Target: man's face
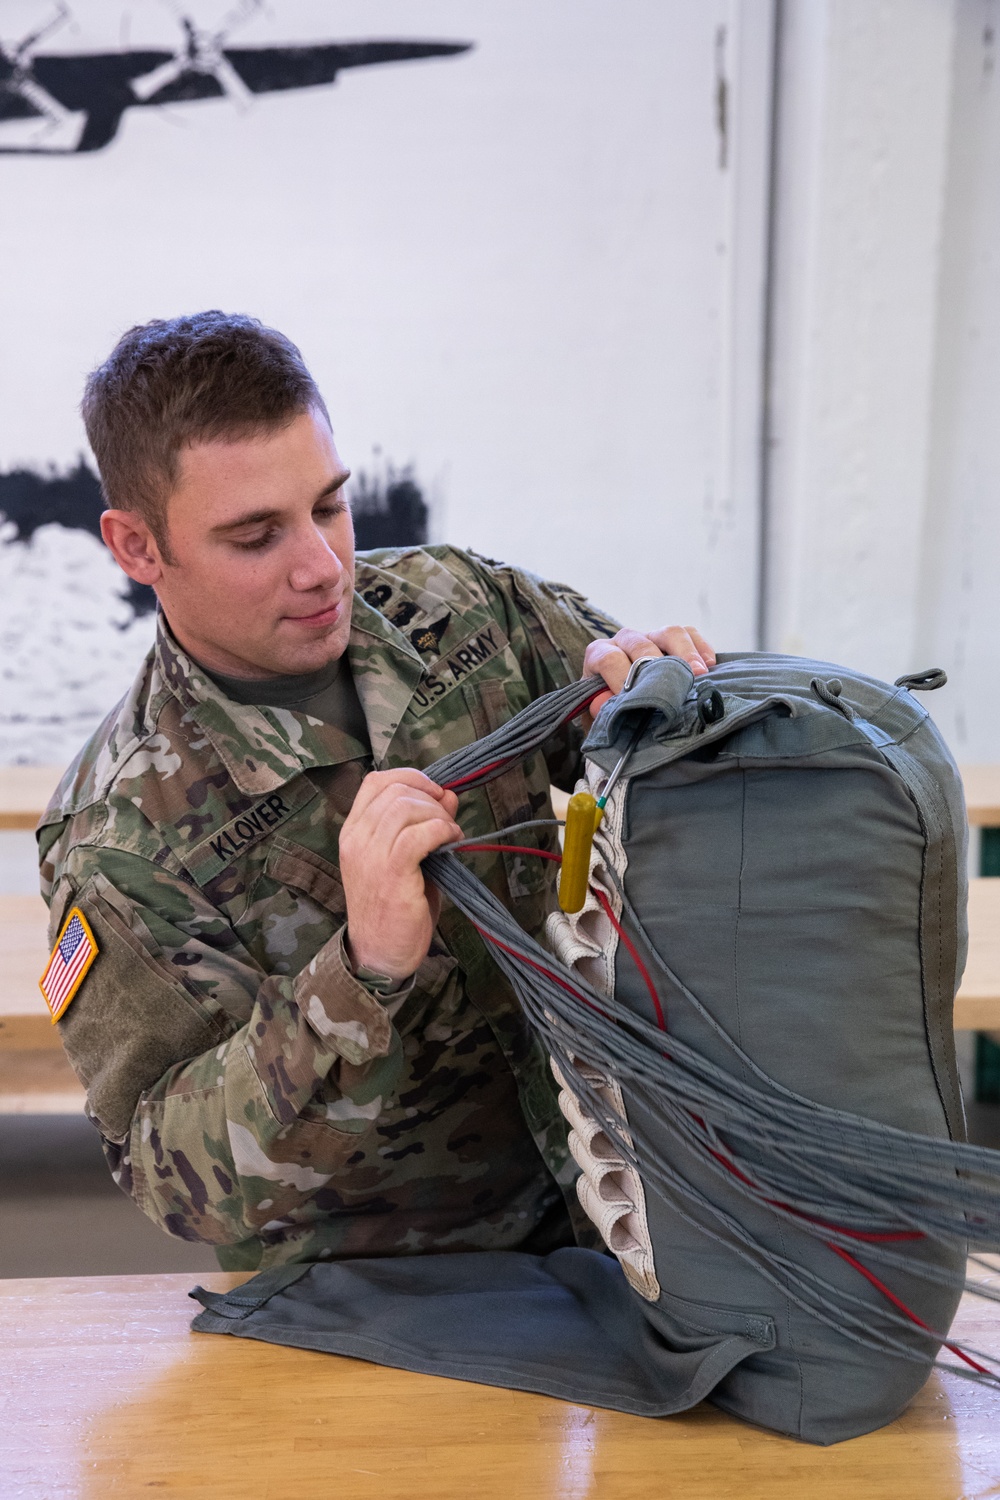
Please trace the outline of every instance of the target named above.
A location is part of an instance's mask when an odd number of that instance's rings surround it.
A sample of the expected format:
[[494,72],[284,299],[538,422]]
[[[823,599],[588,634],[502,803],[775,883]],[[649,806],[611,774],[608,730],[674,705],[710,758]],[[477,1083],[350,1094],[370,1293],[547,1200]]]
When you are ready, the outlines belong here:
[[354,536],[351,516],[340,488],[349,476],[336,451],[332,435],[322,415],[309,412],[296,417],[287,426],[256,438],[200,443],[182,450],[178,483],[167,501],[167,526],[172,562],[162,562],[155,588],[178,643],[210,670],[243,678],[315,672],[345,651],[349,637],[354,580]]

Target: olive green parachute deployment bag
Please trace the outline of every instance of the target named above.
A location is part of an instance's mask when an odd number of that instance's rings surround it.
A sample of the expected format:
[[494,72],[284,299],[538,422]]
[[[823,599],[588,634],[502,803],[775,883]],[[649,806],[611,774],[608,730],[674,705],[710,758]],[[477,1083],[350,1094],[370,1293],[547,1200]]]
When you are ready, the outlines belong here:
[[[1000,1154],[966,1144],[951,1012],[966,953],[966,822],[960,780],[944,742],[912,690],[938,686],[943,673],[903,679],[894,687],[829,665],[785,656],[729,656],[701,680],[672,657],[637,664],[624,691],[604,707],[586,743],[586,788],[607,801],[593,843],[583,908],[550,917],[548,951],[530,939],[474,876],[473,840],[426,860],[428,874],[484,935],[550,1054],[580,1173],[578,1196],[621,1266],[597,1251],[565,1249],[543,1258],[507,1252],[277,1268],[223,1298],[204,1293],[195,1328],[265,1338],[652,1415],[680,1411],[705,1398],[750,1422],[815,1443],[833,1443],[891,1422],[920,1388],[944,1345],[948,1367],[995,1386],[997,1360],[947,1339],[965,1277],[966,1256],[1000,1248]],[[427,768],[433,778],[458,790],[499,776],[602,690],[590,682],[552,693],[485,739]]]

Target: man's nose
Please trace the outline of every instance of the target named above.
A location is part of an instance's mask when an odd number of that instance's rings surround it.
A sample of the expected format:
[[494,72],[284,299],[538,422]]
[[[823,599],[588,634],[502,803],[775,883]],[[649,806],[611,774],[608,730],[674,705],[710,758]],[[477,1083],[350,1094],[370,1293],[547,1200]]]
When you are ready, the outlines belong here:
[[344,570],[343,564],[319,528],[310,522],[296,538],[296,550],[289,573],[289,581],[293,589],[305,592],[321,587],[328,587],[339,583]]

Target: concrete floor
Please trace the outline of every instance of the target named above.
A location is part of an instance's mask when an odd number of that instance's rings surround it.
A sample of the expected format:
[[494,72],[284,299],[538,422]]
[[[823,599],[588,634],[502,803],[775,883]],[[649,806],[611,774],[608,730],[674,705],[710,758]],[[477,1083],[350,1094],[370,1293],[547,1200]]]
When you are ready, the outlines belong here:
[[[194,1245],[166,1236],[147,1220],[111,1181],[94,1129],[83,1116],[51,1115],[0,1116],[0,1277],[136,1274],[172,1271],[198,1273],[218,1269],[214,1254],[207,1246]],[[1000,1105],[969,1105],[970,1135],[978,1143],[1000,1149]]]

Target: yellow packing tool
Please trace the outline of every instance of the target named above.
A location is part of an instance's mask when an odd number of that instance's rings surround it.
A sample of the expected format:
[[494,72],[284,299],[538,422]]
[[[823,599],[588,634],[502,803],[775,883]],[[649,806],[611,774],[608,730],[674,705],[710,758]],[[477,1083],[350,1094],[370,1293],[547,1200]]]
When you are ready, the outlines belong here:
[[580,911],[585,903],[589,882],[590,860],[593,838],[603,812],[592,794],[582,791],[574,794],[569,801],[565,825],[564,844],[558,890],[559,905],[563,912],[572,914]]
[[625,750],[605,783],[599,800],[588,792],[577,792],[569,799],[564,834],[564,844],[558,891],[559,906],[566,914],[575,914],[584,907],[588,888],[591,852],[594,835],[600,824],[609,797],[644,732],[651,715],[648,711],[640,719]]

